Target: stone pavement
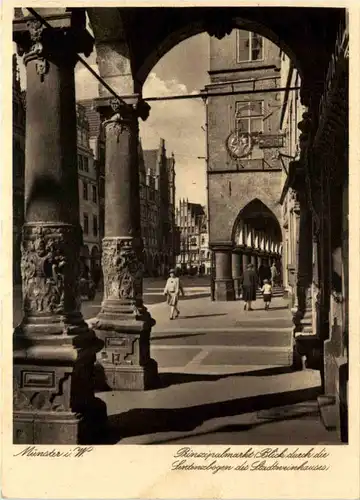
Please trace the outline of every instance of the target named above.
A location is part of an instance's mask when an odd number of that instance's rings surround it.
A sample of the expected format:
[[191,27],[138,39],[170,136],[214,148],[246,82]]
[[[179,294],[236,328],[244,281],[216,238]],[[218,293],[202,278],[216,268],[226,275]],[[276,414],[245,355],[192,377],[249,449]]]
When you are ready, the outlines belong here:
[[106,402],[112,431],[109,442],[123,444],[191,444],[264,445],[268,444],[305,445],[341,444],[336,433],[327,431],[321,422],[317,400],[321,387],[319,372],[310,370],[292,371],[292,342],[290,313],[282,298],[273,300],[271,311],[262,310],[263,305],[259,300],[254,304],[255,312],[244,312],[242,302],[211,302],[208,296],[180,301],[181,319],[170,321],[168,317],[168,307],[165,302],[148,306],[157,323],[152,332],[151,351],[159,366],[160,388],[143,392],[109,392],[97,394]]
[[[160,388],[143,392],[111,392],[97,393],[106,402],[112,431],[108,443],[131,444],[261,444],[286,444],[291,445],[340,444],[337,433],[327,431],[321,422],[316,398],[320,393],[320,372],[308,370],[295,372],[291,370],[292,353],[291,316],[283,298],[274,298],[270,311],[264,311],[262,300],[257,300],[254,304],[255,311],[245,312],[241,301],[229,302],[211,302],[208,287],[194,286],[186,288],[186,297],[179,302],[181,316],[176,320],[170,322],[168,307],[165,301],[147,306],[157,322],[151,334],[151,354],[159,364]],[[160,296],[162,287],[157,284],[147,291]]]
[[169,308],[165,302],[149,306],[149,310],[156,321],[156,325],[152,328],[151,341],[152,355],[158,362],[161,369],[166,367],[176,371],[193,370],[214,373],[233,372],[239,365],[248,366],[251,370],[256,366],[291,366],[293,349],[292,340],[292,324],[290,315],[283,298],[275,298],[269,311],[263,310],[263,304],[259,299],[253,304],[254,311],[243,311],[243,302],[212,302],[208,296],[187,300],[181,300],[179,304],[181,315],[177,320],[169,320]]

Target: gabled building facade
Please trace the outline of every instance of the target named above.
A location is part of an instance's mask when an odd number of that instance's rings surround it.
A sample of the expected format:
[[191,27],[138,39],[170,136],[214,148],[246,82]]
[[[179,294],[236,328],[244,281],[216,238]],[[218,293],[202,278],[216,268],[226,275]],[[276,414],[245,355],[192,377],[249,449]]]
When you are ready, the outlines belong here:
[[175,210],[174,204],[175,196],[175,158],[173,154],[167,158],[164,139],[160,139],[159,149],[139,151],[140,185],[141,224],[144,246],[145,275],[164,276],[175,263],[176,245]]
[[89,271],[91,276],[97,284],[101,278],[101,248],[100,215],[99,178],[94,152],[95,147],[94,140],[90,141],[90,126],[85,106],[77,102],[77,148],[78,170],[79,204],[80,221],[83,233],[83,244],[81,250],[81,255],[83,263]]
[[176,225],[179,229],[180,237],[180,252],[176,259],[176,266],[179,272],[184,274],[210,275],[211,257],[208,242],[208,227],[205,207],[200,204],[190,202],[184,199],[181,199],[177,208],[175,217]]
[[282,231],[280,226],[281,214],[280,198],[282,185],[282,166],[279,156],[284,144],[284,139],[279,129],[280,94],[275,91],[280,85],[280,74],[281,60],[279,48],[264,37],[248,31],[235,30],[220,40],[210,38],[210,84],[206,86],[208,162],[209,244],[215,255],[215,300],[235,300],[234,280],[238,282],[245,267],[251,262],[256,270],[261,264],[269,266],[274,261],[281,272]]

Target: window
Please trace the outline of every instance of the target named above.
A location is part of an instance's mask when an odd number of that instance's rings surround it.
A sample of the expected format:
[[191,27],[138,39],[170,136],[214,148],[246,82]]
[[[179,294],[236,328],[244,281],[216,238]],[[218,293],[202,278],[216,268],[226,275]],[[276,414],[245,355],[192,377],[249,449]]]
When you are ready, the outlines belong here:
[[201,239],[201,244],[204,245],[205,243],[205,239],[204,235]]
[[97,191],[96,186],[93,185],[92,188],[92,199],[94,203],[97,203]]
[[83,159],[82,155],[78,155],[78,166],[79,170],[83,170]]
[[84,229],[84,234],[88,234],[89,228],[89,223],[88,216],[85,212],[83,216],[84,218],[84,226],[83,231]]
[[241,102],[236,102],[236,130],[241,133],[254,133],[263,131],[263,101],[245,101]]
[[93,235],[96,236],[98,235],[98,219],[96,215],[93,215]]
[[258,34],[240,30],[237,30],[237,62],[250,62],[259,61],[264,59],[263,48],[263,38]]
[[87,172],[89,171],[89,164],[88,159],[87,157],[83,157],[83,163],[84,171]]
[[88,200],[88,186],[86,182],[84,180],[83,183],[83,198],[84,200]]

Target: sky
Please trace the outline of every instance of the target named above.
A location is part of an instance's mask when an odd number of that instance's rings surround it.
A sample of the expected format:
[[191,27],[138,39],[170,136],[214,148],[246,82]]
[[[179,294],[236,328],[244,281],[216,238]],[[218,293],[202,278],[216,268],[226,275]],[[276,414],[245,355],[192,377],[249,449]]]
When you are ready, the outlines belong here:
[[[176,188],[176,200],[184,198],[192,202],[206,204],[206,138],[204,129],[205,121],[205,108],[202,99],[188,99],[190,100],[150,102],[151,108],[150,115],[146,122],[140,122],[140,135],[143,149],[154,149],[158,147],[161,138],[165,139],[165,146],[169,157],[173,151],[175,158]],[[209,63],[209,36],[201,33],[182,42],[170,51],[156,64],[146,80],[143,90],[143,98],[194,93],[202,89],[209,81],[208,75]],[[76,100],[98,97],[98,82],[81,63],[78,63],[75,70]],[[20,59],[19,64],[22,87],[26,86],[25,70]],[[86,61],[97,71],[95,50]],[[196,53],[196,60],[192,55]]]

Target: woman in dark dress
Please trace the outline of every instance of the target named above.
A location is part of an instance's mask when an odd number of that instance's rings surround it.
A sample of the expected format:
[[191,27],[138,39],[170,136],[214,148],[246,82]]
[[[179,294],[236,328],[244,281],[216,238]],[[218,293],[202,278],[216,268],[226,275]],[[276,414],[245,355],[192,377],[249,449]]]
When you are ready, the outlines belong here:
[[256,300],[257,280],[257,275],[252,264],[249,264],[243,274],[242,286],[243,292],[242,290],[243,299],[245,303],[244,306],[244,310],[249,310],[249,311],[253,310],[251,307],[251,302]]

